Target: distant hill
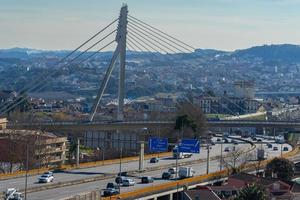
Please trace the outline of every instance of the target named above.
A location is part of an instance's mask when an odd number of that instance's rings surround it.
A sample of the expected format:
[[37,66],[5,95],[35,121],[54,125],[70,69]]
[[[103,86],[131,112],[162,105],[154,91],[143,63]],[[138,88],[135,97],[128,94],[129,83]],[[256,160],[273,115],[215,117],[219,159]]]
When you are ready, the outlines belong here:
[[236,56],[237,57],[259,57],[263,59],[265,61],[272,61],[293,62],[300,62],[300,46],[298,45],[287,44],[283,44],[281,45],[269,45],[257,46],[246,49],[234,51],[232,55]]

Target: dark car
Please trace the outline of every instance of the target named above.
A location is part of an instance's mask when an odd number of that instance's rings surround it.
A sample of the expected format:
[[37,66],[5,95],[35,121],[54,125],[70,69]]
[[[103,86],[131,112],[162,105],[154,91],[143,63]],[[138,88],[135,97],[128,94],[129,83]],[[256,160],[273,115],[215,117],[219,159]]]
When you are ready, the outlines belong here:
[[162,179],[170,179],[172,176],[173,175],[169,172],[163,172],[162,177]]
[[273,147],[272,144],[268,143],[267,146],[268,148],[272,148]]
[[273,147],[274,152],[275,151],[278,151],[278,147]]
[[119,189],[119,185],[111,182],[109,183],[107,183],[106,189],[108,189],[112,188],[118,190]]
[[262,142],[262,140],[261,139],[257,139],[257,142]]
[[127,172],[120,172],[119,171],[118,176],[127,176]]
[[154,179],[153,178],[149,176],[144,176],[146,177],[142,177],[141,180],[142,183],[153,183],[154,181]]
[[155,163],[159,162],[159,158],[155,157],[154,157],[150,159],[150,163]]
[[119,191],[113,188],[110,188],[103,190],[103,196],[106,197],[115,195],[119,194]]
[[225,138],[224,141],[224,143],[229,143],[228,139]]
[[256,137],[252,137],[252,140],[255,141],[258,139]]
[[289,150],[288,147],[283,147],[283,151],[288,151]]
[[115,182],[118,184],[122,184],[123,182],[124,179],[125,181],[126,177],[122,176],[118,176],[117,178],[116,176]]
[[217,142],[221,142],[221,139],[219,138],[217,138]]

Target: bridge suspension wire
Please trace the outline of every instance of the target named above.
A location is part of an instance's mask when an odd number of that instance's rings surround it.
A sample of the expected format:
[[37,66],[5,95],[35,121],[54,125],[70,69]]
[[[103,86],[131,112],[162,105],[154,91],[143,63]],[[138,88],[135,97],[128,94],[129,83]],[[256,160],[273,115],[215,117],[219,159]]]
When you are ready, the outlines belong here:
[[[11,102],[7,102],[2,105],[0,111],[0,115],[4,114],[14,108],[18,105],[26,100],[26,92],[33,92],[37,90],[41,90],[40,86],[46,82],[46,86],[47,84],[46,80],[47,81],[62,72],[60,71],[62,70],[57,70],[50,74],[46,73],[43,73],[42,78],[35,82],[28,84],[26,88],[22,89],[22,91],[18,93],[20,94],[18,98]],[[68,66],[91,49],[99,44],[113,34],[118,29],[115,29],[109,33],[93,44],[84,51],[60,67],[63,69]],[[94,35],[86,41],[81,45],[78,47],[82,47],[93,39],[115,22],[115,21],[108,26],[107,26],[96,34]],[[69,54],[61,60],[65,59],[75,53],[77,51],[71,51],[73,52]],[[105,48],[102,48],[96,52],[94,53],[96,53]],[[110,44],[114,42],[116,40],[113,40]],[[58,64],[59,64],[63,61],[59,61]],[[80,48],[76,48],[77,50]],[[94,55],[96,54],[91,54]]]
[[152,37],[148,35],[150,34],[145,34],[144,32],[140,31],[132,26],[129,25],[128,27],[129,31],[133,31],[136,34],[144,39],[149,42],[151,41],[151,45],[152,44],[156,46],[161,48],[162,49],[168,49],[164,51],[168,53],[169,53],[169,51],[173,53],[178,53],[164,44],[158,41],[157,39],[151,38]]
[[127,41],[127,46],[129,47],[128,50],[138,52],[139,51],[143,52],[143,50],[138,47],[137,46],[138,50],[134,47],[134,44],[130,43],[132,42]]
[[195,48],[188,44],[166,33],[160,30],[159,29],[152,26],[147,23],[143,22],[143,21],[136,18],[130,15],[128,15],[128,19],[135,22],[136,23],[144,27],[145,28],[152,29],[153,31],[154,32],[162,37],[167,40],[171,42],[175,43],[179,46],[180,46],[186,50],[190,52],[192,52],[197,48]]
[[[143,42],[143,43],[147,45],[147,42],[149,47],[152,46],[153,48],[153,46],[159,49],[160,50],[155,50],[159,52],[161,51],[165,53],[166,54],[170,53],[169,52],[160,46],[156,44],[145,36],[133,30],[129,27],[128,26],[129,33],[135,37],[136,38]],[[174,51],[173,53],[175,53]]]
[[142,33],[148,36],[149,37],[158,39],[156,41],[160,44],[164,46],[165,46],[165,45],[157,41],[160,41],[171,47],[176,50],[182,53],[186,53],[186,52],[178,47],[175,46],[161,37],[160,37],[153,32],[149,31],[148,30],[141,27],[137,24],[130,21],[129,22],[129,27],[130,27],[134,29],[139,31],[140,32],[144,32]]
[[[63,62],[77,51],[92,40],[102,33],[104,31],[110,27],[111,26],[118,21],[119,18],[118,18],[114,20],[106,26],[93,35],[77,47],[71,52],[59,60],[56,64],[57,65]],[[28,85],[27,85],[21,89],[22,90],[17,93],[21,94],[25,92],[26,92],[26,91],[28,87]],[[46,72],[45,75],[47,74]],[[3,106],[2,104],[1,107]]]
[[[147,51],[149,52],[153,52],[146,46],[143,46],[145,45],[141,43],[130,35],[128,35],[127,39],[130,43],[134,44],[134,46],[138,47],[138,45],[139,45]],[[154,48],[150,46],[150,48],[156,52],[160,52]],[[140,48],[139,49],[142,51]]]
[[[2,108],[0,111],[0,115],[5,114],[7,112],[8,112],[13,109],[20,104],[26,100],[28,98],[25,96],[21,96],[23,97],[18,98],[15,103],[8,106],[4,109]],[[95,55],[100,51],[104,49],[109,46],[115,42],[115,40],[114,40],[110,42],[109,43],[102,47],[98,50],[86,58],[81,60],[78,64],[80,64],[87,60],[88,59]],[[47,82],[43,85],[41,85],[41,84],[37,86],[38,87],[33,89],[36,89],[38,91],[42,89],[48,85],[50,83],[48,82]],[[51,76],[55,76],[57,74],[61,72],[59,71],[57,71]]]

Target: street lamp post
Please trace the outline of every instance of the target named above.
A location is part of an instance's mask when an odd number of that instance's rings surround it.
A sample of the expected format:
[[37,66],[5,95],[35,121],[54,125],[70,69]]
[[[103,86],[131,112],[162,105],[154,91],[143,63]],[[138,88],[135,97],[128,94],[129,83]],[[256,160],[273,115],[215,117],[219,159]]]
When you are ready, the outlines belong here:
[[26,167],[25,182],[25,195],[24,196],[25,200],[27,200],[27,191],[28,177],[28,170],[29,162],[28,147],[28,142],[26,145]]

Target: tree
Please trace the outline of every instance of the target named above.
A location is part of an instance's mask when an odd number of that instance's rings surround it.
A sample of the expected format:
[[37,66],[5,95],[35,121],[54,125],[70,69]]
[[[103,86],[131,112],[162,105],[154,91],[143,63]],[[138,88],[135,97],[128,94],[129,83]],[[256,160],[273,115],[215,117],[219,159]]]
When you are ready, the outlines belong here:
[[233,199],[235,200],[266,200],[266,195],[263,187],[259,185],[255,184],[250,184],[252,185],[249,185],[240,190],[236,198]]
[[272,161],[267,164],[266,169],[266,176],[271,177],[275,174],[277,178],[283,181],[290,181],[294,175],[293,163],[287,159],[283,158],[274,158]]
[[198,138],[199,137],[205,133],[207,125],[206,122],[206,118],[202,111],[200,107],[196,105],[189,102],[183,102],[178,105],[178,111],[176,119],[175,130],[179,130],[186,129],[185,131],[188,132],[187,128],[188,129],[193,131],[193,136]]
[[249,161],[250,155],[244,150],[240,148],[235,148],[232,152],[228,153],[224,159],[223,157],[223,163],[224,167],[226,167],[229,171],[227,172],[230,172],[230,170],[232,174],[239,172],[239,167],[236,165],[242,166]]

